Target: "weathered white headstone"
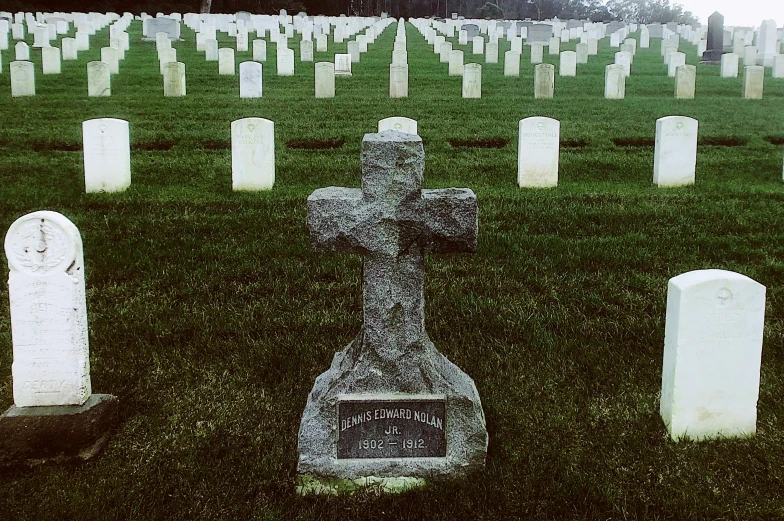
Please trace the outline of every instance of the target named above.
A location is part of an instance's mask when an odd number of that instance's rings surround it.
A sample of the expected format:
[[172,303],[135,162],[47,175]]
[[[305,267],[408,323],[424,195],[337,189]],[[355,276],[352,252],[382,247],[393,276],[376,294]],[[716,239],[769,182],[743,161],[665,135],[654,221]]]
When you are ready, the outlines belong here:
[[475,36],[472,40],[472,53],[475,55],[484,54],[484,38],[481,36]]
[[551,99],[554,97],[555,65],[542,63],[535,66],[534,73],[534,95],[535,99]]
[[174,47],[169,49],[164,49],[159,52],[159,70],[161,75],[165,74],[164,73],[164,69],[167,64],[171,62],[177,62],[177,51]]
[[670,59],[668,65],[668,77],[675,77],[676,68],[685,64],[686,57],[685,53],[678,52],[670,53]]
[[739,55],[732,53],[726,53],[721,56],[721,69],[720,73],[721,77],[728,77],[735,78],[738,76],[739,66]]
[[351,76],[351,62],[352,62],[350,54],[334,54],[335,76]]
[[260,62],[266,62],[267,52],[266,41],[262,39],[254,39],[253,42],[253,60]]
[[681,65],[676,69],[675,80],[675,99],[694,99],[695,95],[696,81],[696,66],[690,65]]
[[101,49],[101,61],[108,64],[110,69],[110,74],[119,74],[119,61],[116,48],[111,47],[105,47]]
[[520,73],[520,66],[521,54],[518,52],[509,50],[505,52],[504,57],[504,76],[511,77],[518,77]]
[[319,34],[321,35],[316,36],[316,52],[327,52],[328,48],[328,40],[327,35],[323,34]]
[[655,142],[653,183],[661,187],[672,187],[692,185],[695,181],[697,149],[698,123],[696,119],[683,116],[668,116],[660,118],[656,121],[656,135]]
[[88,97],[100,97],[111,96],[111,75],[109,65],[101,61],[92,61],[87,64],[88,92]]
[[75,225],[61,214],[49,211],[39,211],[21,217],[10,226],[5,241],[5,251],[10,272],[8,282],[13,349],[12,369],[14,402],[17,407],[28,407],[70,405],[82,405],[91,395],[87,316],[84,277],[84,266],[81,237]]
[[668,287],[660,412],[672,440],[689,439],[698,440],[755,435],[765,308],[765,286],[743,275],[729,271],[712,269],[692,271],[670,279]]
[[351,62],[356,63],[360,63],[360,54],[359,43],[355,41],[349,41],[347,45],[347,50],[348,54],[351,58]]
[[330,62],[319,62],[315,64],[315,98],[333,98],[335,95],[335,71],[334,64]]
[[89,33],[82,31],[76,31],[75,38],[78,51],[86,51],[90,49],[89,42]]
[[205,61],[219,61],[218,50],[219,52],[218,41],[215,39],[208,39],[204,41]]
[[389,70],[390,70],[389,97],[392,98],[408,98],[408,65],[399,65],[391,64]]
[[15,61],[10,63],[10,70],[11,92],[12,97],[31,96],[35,96],[35,85],[34,66],[32,62],[26,61]]
[[163,70],[164,90],[164,97],[179,97],[186,96],[186,82],[185,63],[181,62],[171,61],[166,63]]
[[448,76],[462,76],[463,72],[464,54],[463,50],[452,50],[449,57]]
[[61,44],[62,42],[62,61],[73,61],[78,59],[78,51],[76,41],[74,38],[63,38]]
[[416,120],[405,117],[390,117],[378,121],[378,131],[379,133],[386,130],[393,130],[406,133],[418,135],[418,125]]
[[98,192],[118,192],[123,191],[131,185],[130,149],[129,124],[125,120],[109,118],[101,118],[84,121],[82,125],[83,133],[84,164],[85,174],[85,188],[87,193]]
[[244,30],[242,31],[238,31],[236,37],[236,52],[248,52],[248,32]]
[[18,61],[22,61],[29,60],[29,46],[24,42],[17,42],[15,45],[15,59]]
[[282,49],[279,48],[276,55],[277,59],[277,76],[293,76],[295,73],[295,67],[294,50],[286,48]]
[[552,56],[559,55],[560,53],[560,46],[561,40],[557,37],[551,37],[549,41],[548,54]]
[[498,63],[498,44],[491,42],[487,44],[486,48],[485,63],[491,63],[493,64]]
[[481,64],[473,63],[469,63],[464,65],[463,81],[462,86],[462,98],[481,98],[481,81],[482,69]]
[[56,47],[41,47],[42,59],[42,70],[43,74],[61,74],[61,56],[60,49]]
[[560,54],[560,58],[559,75],[563,77],[564,76],[576,76],[576,71],[577,55],[575,51],[565,51]]
[[623,65],[615,64],[605,66],[605,99],[624,99],[625,95],[625,83],[626,75]]
[[232,188],[236,191],[252,191],[272,189],[275,179],[274,126],[272,121],[261,118],[252,117],[233,121],[231,125],[232,143]]
[[300,40],[300,62],[313,62],[314,58],[313,41],[311,40]]
[[219,48],[218,55],[219,75],[226,75],[235,76],[235,60],[234,49],[230,48]]
[[757,64],[757,50],[756,46],[749,45],[744,48],[744,66],[753,66]]
[[240,81],[240,98],[262,98],[262,64],[255,61],[241,62],[239,67]]
[[743,97],[746,99],[762,99],[763,95],[763,88],[765,68],[762,66],[746,66],[744,69],[744,90]]
[[531,45],[531,59],[530,63],[535,64],[539,64],[543,62],[543,44],[536,42]]
[[560,121],[545,117],[530,117],[519,121],[518,162],[518,186],[523,187],[553,187],[558,185],[559,141]]

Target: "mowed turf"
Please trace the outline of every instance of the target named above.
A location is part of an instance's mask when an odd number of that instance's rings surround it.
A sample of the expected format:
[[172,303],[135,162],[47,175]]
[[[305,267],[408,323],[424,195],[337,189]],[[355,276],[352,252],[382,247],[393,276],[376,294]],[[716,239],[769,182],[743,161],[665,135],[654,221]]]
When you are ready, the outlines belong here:
[[[189,29],[175,48],[186,65],[188,97],[165,100],[153,43],[142,42],[139,21],[130,27],[132,45],[112,82],[112,97],[87,99],[86,62],[100,58],[100,46],[108,44],[108,28],[98,33],[77,62],[63,62],[63,75],[43,77],[35,48],[37,97],[11,99],[8,67],[13,51],[3,51],[0,97],[0,232],[23,214],[42,209],[60,211],[79,227],[84,242],[93,391],[120,397],[122,422],[105,450],[95,461],[75,466],[16,469],[0,472],[0,518],[13,520],[422,519],[784,519],[784,184],[781,177],[784,136],[784,80],[765,77],[764,100],[742,100],[742,79],[720,79],[717,66],[698,65],[696,100],[676,100],[654,37],[650,49],[638,49],[623,101],[603,100],[604,67],[614,60],[606,38],[575,78],[556,78],[555,100],[534,100],[530,48],[525,49],[519,78],[503,78],[503,54],[511,45],[502,39],[499,64],[487,64],[464,45],[465,61],[483,63],[482,99],[462,100],[460,78],[451,77],[415,28],[408,24],[409,99],[388,99],[388,71],[396,25],[386,29],[348,78],[337,78],[335,99],[314,99],[314,63],[300,63],[298,37],[294,41],[296,77],[275,76],[275,43],[268,46],[263,99],[239,100],[238,77],[218,76],[216,62],[205,62]],[[347,498],[301,498],[294,493],[298,425],[311,385],[361,327],[360,257],[311,253],[305,224],[307,195],[318,186],[360,186],[360,141],[382,118],[395,115],[417,118],[426,153],[425,187],[470,187],[478,194],[479,248],[475,255],[428,255],[426,262],[427,329],[436,346],[474,379],[483,401],[490,441],[486,472],[393,497],[368,490]],[[757,436],[752,439],[673,443],[658,415],[668,278],[705,267],[738,271],[768,287]],[[96,117],[118,117],[131,122],[132,186],[123,194],[84,194],[80,122]],[[251,115],[275,121],[276,186],[271,192],[231,192],[230,122]],[[667,115],[687,115],[700,120],[696,186],[676,189],[652,187],[654,120]],[[560,186],[550,190],[520,190],[516,185],[518,119],[545,115],[561,120]],[[0,287],[0,410],[13,404],[11,380],[12,345],[6,285]],[[330,41],[330,53],[315,53],[316,61],[328,61],[347,46]],[[682,42],[688,63],[697,65],[696,47]],[[237,62],[252,59],[250,53],[237,53]]]

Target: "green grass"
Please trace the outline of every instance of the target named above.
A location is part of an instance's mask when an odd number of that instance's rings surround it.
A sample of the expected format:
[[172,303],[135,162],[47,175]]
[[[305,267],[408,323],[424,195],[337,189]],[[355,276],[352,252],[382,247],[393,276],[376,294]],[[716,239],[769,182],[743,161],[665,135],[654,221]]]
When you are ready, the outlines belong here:
[[[742,100],[740,79],[719,79],[717,67],[698,65],[696,100],[676,100],[654,38],[650,49],[638,49],[624,101],[603,100],[604,66],[613,60],[607,38],[574,79],[556,77],[555,100],[534,100],[530,48],[525,49],[520,78],[503,78],[503,63],[483,66],[482,100],[461,100],[461,79],[450,77],[417,30],[408,25],[409,99],[388,99],[388,72],[395,26],[388,28],[354,68],[353,78],[337,78],[337,98],[317,101],[313,96],[314,63],[296,61],[296,77],[275,77],[275,44],[268,45],[263,99],[239,100],[238,77],[218,77],[216,62],[205,62],[187,28],[177,54],[186,64],[188,97],[165,100],[153,43],[141,43],[140,23],[133,23],[131,48],[112,82],[112,98],[87,99],[86,62],[98,59],[109,30],[99,32],[77,62],[63,62],[63,75],[41,76],[39,51],[30,49],[36,65],[37,97],[11,99],[7,50],[0,82],[0,231],[25,213],[45,208],[63,213],[80,228],[85,248],[93,390],[121,398],[121,424],[100,458],[83,465],[0,472],[0,519],[261,519],[441,519],[784,519],[784,352],[784,192],[781,147],[767,138],[784,138],[784,81],[766,76],[764,100]],[[479,251],[474,255],[430,255],[426,262],[427,329],[438,349],[475,379],[486,413],[490,442],[486,472],[464,481],[434,484],[426,490],[383,498],[369,491],[347,498],[299,498],[294,492],[299,422],[311,384],[361,328],[360,258],[311,252],[307,241],[305,198],[315,187],[360,185],[359,153],[362,135],[374,131],[378,120],[395,114],[417,118],[426,153],[425,187],[470,186],[477,193],[480,210]],[[748,275],[768,287],[757,436],[753,439],[672,443],[658,415],[667,280],[685,271],[719,267]],[[95,117],[120,117],[131,123],[133,185],[124,194],[84,194],[80,122]],[[643,143],[653,137],[657,117],[684,114],[698,119],[704,144],[698,148],[697,185],[679,190],[652,187],[653,146],[616,146],[617,138]],[[231,121],[249,115],[275,121],[277,185],[267,193],[232,193],[229,142]],[[560,119],[562,140],[579,145],[561,149],[559,188],[543,191],[516,188],[517,120],[534,115]],[[0,286],[0,409],[11,405],[11,336],[6,285]],[[289,140],[346,140],[341,148],[318,150],[286,147]],[[508,139],[504,148],[453,148],[449,140]],[[318,62],[347,47],[330,43],[330,53],[314,53]],[[683,44],[688,63],[697,64],[695,45]],[[253,55],[237,52],[237,63]],[[510,47],[502,40],[499,57]]]

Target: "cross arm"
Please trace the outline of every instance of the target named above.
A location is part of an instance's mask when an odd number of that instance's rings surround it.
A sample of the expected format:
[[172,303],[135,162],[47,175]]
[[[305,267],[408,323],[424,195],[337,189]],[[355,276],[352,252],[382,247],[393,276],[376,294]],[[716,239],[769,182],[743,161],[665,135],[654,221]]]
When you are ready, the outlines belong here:
[[315,190],[307,199],[307,225],[309,232],[311,245],[314,251],[326,251],[359,252],[362,248],[355,229],[359,221],[358,210],[362,202],[362,193],[360,189],[355,189],[339,187],[329,187]]
[[465,188],[447,188],[449,189],[423,190],[421,195],[424,207],[423,211],[425,230],[424,235],[419,241],[425,252],[434,253],[446,253],[475,252],[477,246],[478,224],[478,216],[476,196],[472,190]]

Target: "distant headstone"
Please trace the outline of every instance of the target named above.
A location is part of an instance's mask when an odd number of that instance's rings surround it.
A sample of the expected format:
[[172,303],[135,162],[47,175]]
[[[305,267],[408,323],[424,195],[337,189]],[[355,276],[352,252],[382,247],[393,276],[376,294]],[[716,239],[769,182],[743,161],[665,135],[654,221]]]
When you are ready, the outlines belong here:
[[23,462],[40,463],[47,460],[64,462],[85,460],[98,453],[107,440],[116,416],[118,401],[113,395],[92,395],[91,389],[84,265],[81,236],[75,225],[63,215],[49,211],[38,211],[19,218],[11,225],[6,236],[5,249],[10,273],[8,282],[13,349],[12,369],[14,405],[0,417],[0,465]]
[[485,63],[490,64],[498,64],[498,44],[490,42],[486,45]]
[[705,63],[719,64],[724,53],[724,16],[715,11],[708,19],[707,42],[706,49],[702,55],[702,62]]
[[253,41],[253,60],[260,62],[266,62],[267,51],[266,46],[266,41],[262,39],[257,39]]
[[300,62],[314,62],[314,53],[313,44],[312,40],[300,40]]
[[214,61],[219,61],[219,57],[218,52],[219,52],[218,41],[215,39],[208,39],[204,41],[205,57],[205,61],[211,62]]
[[28,61],[15,61],[10,63],[10,71],[11,93],[12,97],[35,96],[35,76],[33,63]]
[[348,42],[347,47],[347,51],[351,58],[351,62],[356,63],[360,63],[360,52],[359,43],[354,40]]
[[484,467],[487,447],[487,433],[479,395],[471,378],[440,354],[427,335],[424,325],[424,253],[474,252],[476,248],[477,228],[476,195],[468,189],[421,190],[425,160],[421,137],[412,134],[386,131],[364,136],[362,147],[362,189],[331,187],[314,191],[309,197],[307,222],[314,250],[359,253],[363,258],[364,323],[359,334],[345,350],[337,354],[330,369],[317,378],[305,408],[299,431],[299,493],[331,493],[342,487],[378,483],[385,491],[422,485],[425,478],[458,476]]
[[42,70],[43,74],[61,74],[61,56],[60,49],[56,47],[45,47],[41,49],[42,57]]
[[574,51],[565,51],[560,54],[559,75],[563,77],[566,76],[576,76],[577,53]]
[[262,64],[254,61],[241,62],[239,67],[240,81],[240,98],[262,98]]
[[554,96],[555,65],[542,63],[535,66],[534,79],[534,95],[535,99],[552,99]]
[[686,57],[685,53],[679,52],[670,53],[670,57],[668,65],[668,77],[675,77],[676,68],[685,64]]
[[232,141],[232,187],[234,191],[252,191],[272,189],[275,179],[274,126],[274,122],[261,118],[251,117],[233,121],[231,125]]
[[762,99],[763,95],[763,88],[765,69],[763,66],[746,66],[744,69],[744,86],[743,97],[746,99]]
[[181,97],[186,96],[186,83],[185,62],[170,61],[165,64],[163,76],[164,86],[164,97]]
[[518,184],[521,188],[526,187],[533,187],[540,188],[557,186],[558,180],[559,148],[559,138],[560,122],[555,119],[544,117],[530,117],[519,121],[518,162]]
[[74,38],[63,38],[61,42],[62,44],[62,61],[73,61],[78,59],[78,51],[76,41]]
[[333,98],[335,95],[335,71],[334,64],[330,62],[319,62],[315,64],[315,98]]
[[655,185],[662,187],[674,187],[691,185],[695,183],[697,148],[698,120],[684,116],[667,116],[657,119],[656,125],[653,181]]
[[534,43],[540,43],[543,45],[549,45],[550,38],[553,36],[553,26],[546,24],[535,24],[537,25],[532,25],[527,28],[527,32],[526,45],[530,45]]
[[29,46],[24,42],[17,42],[15,45],[15,59],[18,61],[24,61],[29,60]]
[[316,52],[328,52],[328,40],[327,35],[321,34],[316,37]]
[[279,49],[276,55],[277,59],[277,76],[293,76],[295,72],[294,54],[294,50],[286,48],[284,49]]
[[82,125],[83,137],[85,184],[86,193],[99,192],[122,192],[130,186],[131,180],[129,125],[125,120],[109,118],[102,118],[84,121]]
[[350,54],[334,54],[335,74],[337,76],[351,76],[351,64],[352,62]]
[[784,77],[784,54],[780,54],[775,57],[772,72],[772,78],[779,79]]
[[605,99],[625,99],[625,83],[626,75],[624,65],[612,64],[605,67]]
[[169,40],[180,41],[180,22],[171,18],[162,17],[160,18],[147,18],[143,24],[143,33],[145,41],[155,41],[155,38],[158,33],[165,33]]
[[469,63],[464,65],[463,81],[462,86],[462,98],[481,98],[481,84],[482,68],[481,64],[473,63]]
[[758,41],[757,45],[759,54],[757,58],[759,64],[765,67],[772,67],[776,56],[779,55],[780,47],[778,39],[776,22],[773,20],[765,20],[761,23],[758,35]]
[[109,65],[101,61],[92,61],[87,64],[88,92],[88,97],[100,97],[111,96],[111,75]]
[[543,62],[543,52],[544,46],[540,43],[532,43],[531,46],[531,55],[530,64],[539,64]]
[[389,69],[390,71],[389,96],[391,98],[408,98],[408,65],[401,65],[391,64]]
[[681,65],[676,69],[675,80],[675,99],[694,99],[695,95],[696,81],[696,66],[690,65]]
[[480,27],[475,24],[465,24],[461,26],[461,31],[466,31],[467,41],[471,41],[475,37],[480,34]]
[[218,51],[218,69],[219,75],[228,75],[232,76],[235,75],[235,60],[234,49],[230,48],[220,48]]
[[737,78],[739,70],[739,56],[734,53],[726,53],[721,56],[721,66],[720,73],[721,77],[726,78]]
[[101,61],[108,64],[110,69],[110,74],[119,74],[119,59],[118,54],[116,49],[112,47],[105,47],[101,49]]
[[504,76],[509,77],[518,77],[520,73],[520,66],[521,54],[518,52],[510,50],[505,52],[504,57]]
[[548,52],[549,55],[560,55],[560,46],[561,40],[557,37],[551,37],[549,41]]
[[701,440],[724,437],[741,437],[755,434],[763,336],[766,287],[747,277],[730,271],[711,269],[687,272],[669,280],[668,287],[660,412],[671,438],[676,441],[683,439]]
[[481,36],[475,36],[472,40],[472,54],[476,55],[480,55],[484,53],[484,38]]
[[386,130],[392,130],[411,134],[418,135],[418,128],[417,121],[406,117],[390,117],[378,121],[378,133],[382,132]]

